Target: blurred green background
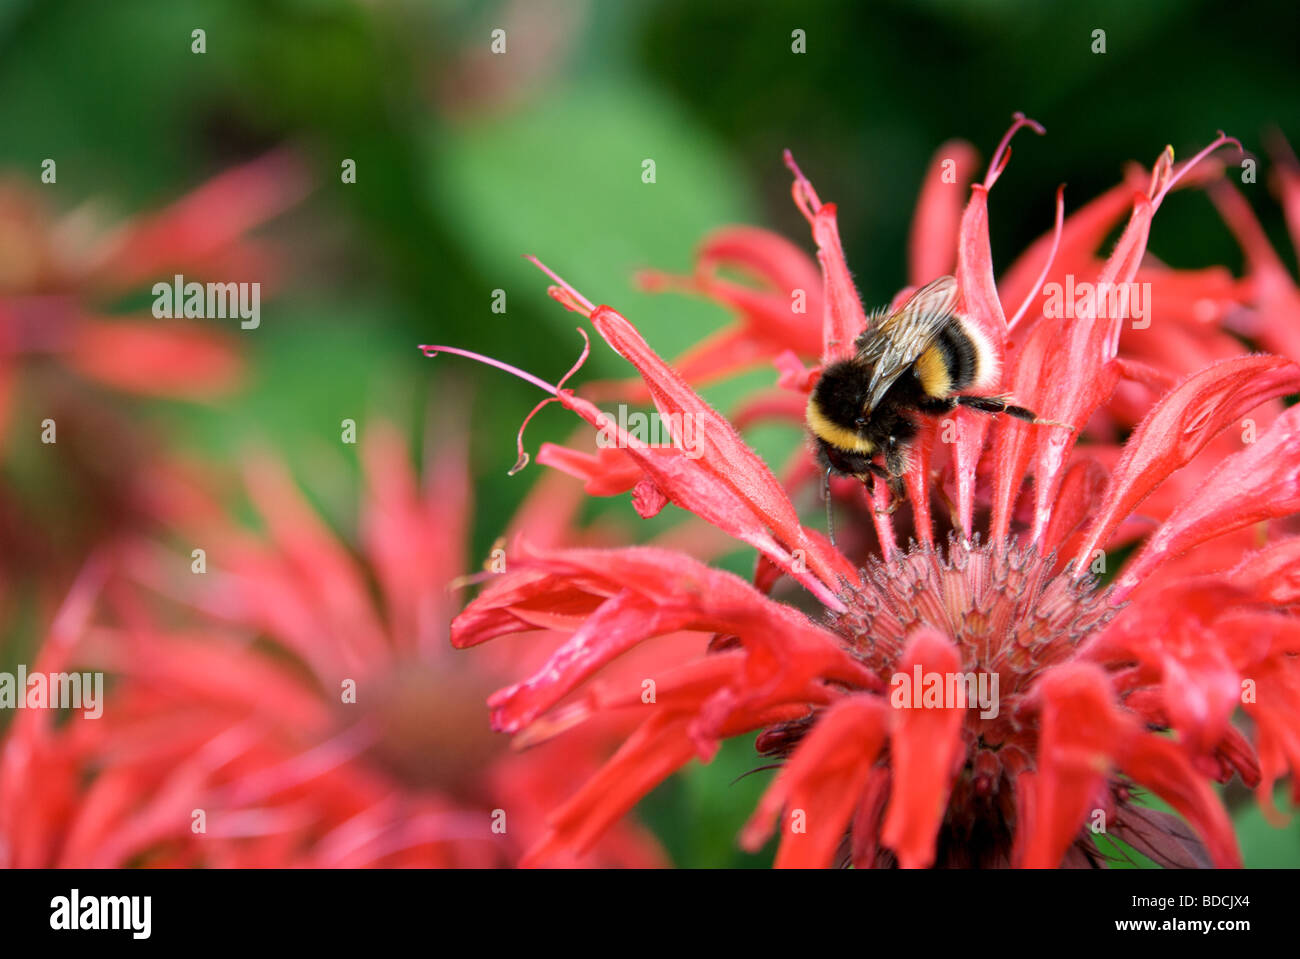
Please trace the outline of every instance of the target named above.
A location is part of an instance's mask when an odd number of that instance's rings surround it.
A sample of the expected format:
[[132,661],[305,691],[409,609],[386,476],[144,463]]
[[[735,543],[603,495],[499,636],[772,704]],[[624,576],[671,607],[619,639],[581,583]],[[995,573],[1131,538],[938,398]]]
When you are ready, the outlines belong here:
[[[221,460],[256,438],[282,449],[340,531],[351,534],[357,465],[336,453],[340,420],[385,414],[419,434],[432,383],[455,374],[471,406],[477,502],[472,556],[483,557],[531,483],[530,473],[508,479],[518,422],[539,397],[528,386],[452,357],[425,360],[414,345],[437,341],[489,353],[554,381],[579,349],[572,316],[546,298],[546,282],[520,255],[536,253],[593,300],[618,306],[669,356],[727,321],[722,309],[681,297],[643,295],[630,282],[638,267],[684,272],[705,232],[732,221],[769,225],[811,250],[806,225],[792,205],[780,150],[791,147],[823,198],[838,202],[846,251],[867,302],[885,302],[905,281],[905,240],[922,173],[935,148],[951,136],[970,139],[986,160],[1017,109],[1045,124],[1047,137],[1023,136],[990,204],[995,262],[1003,266],[1051,223],[1054,187],[1067,181],[1067,212],[1115,182],[1127,160],[1150,164],[1168,142],[1183,157],[1224,129],[1263,156],[1261,135],[1274,126],[1300,144],[1300,22],[1283,2],[1230,9],[1212,2],[1019,3],[1012,0],[820,3],[530,0],[516,3],[395,0],[2,0],[0,17],[0,168],[37,183],[42,159],[58,158],[58,182],[44,196],[57,211],[95,199],[124,215],[162,205],[221,170],[287,141],[310,162],[318,186],[308,200],[261,232],[291,250],[290,287],[262,304],[262,328],[239,335],[254,370],[248,389],[217,406],[141,403],[138,414],[183,446]],[[712,767],[694,768],[647,799],[645,811],[680,865],[762,864],[735,851],[734,835],[767,779],[731,780],[755,764],[747,743],[732,743]],[[1203,195],[1184,191],[1160,209],[1150,248],[1174,266],[1241,265],[1239,252]],[[1272,831],[1248,804],[1237,814],[1248,864],[1300,865],[1300,830]],[[1250,197],[1280,251],[1289,250],[1281,216],[1260,178]],[[529,429],[528,448],[569,435],[572,419],[552,408]],[[772,462],[799,440],[797,432],[772,428],[753,438]],[[598,345],[584,377],[627,375],[618,357]],[[742,388],[771,381],[766,372],[709,392],[725,410]],[[507,29],[507,54],[489,54],[490,31]],[[791,53],[791,30],[806,30],[807,53]],[[642,159],[656,160],[657,183],[641,183]],[[206,30],[206,54],[191,53],[192,29]],[[357,183],[341,183],[340,163],[356,160]],[[507,291],[507,313],[491,312],[492,290]],[[1092,30],[1106,30],[1107,53],[1092,53]],[[624,499],[589,506],[631,515]],[[20,612],[18,646],[33,632]]]

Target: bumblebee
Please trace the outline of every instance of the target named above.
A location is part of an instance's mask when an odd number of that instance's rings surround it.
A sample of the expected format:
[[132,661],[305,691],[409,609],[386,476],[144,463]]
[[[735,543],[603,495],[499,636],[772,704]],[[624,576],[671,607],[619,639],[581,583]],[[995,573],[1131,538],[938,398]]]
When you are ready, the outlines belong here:
[[943,415],[960,406],[990,414],[1004,413],[1029,422],[1050,423],[1024,407],[1010,404],[1005,396],[966,396],[965,391],[990,389],[1000,376],[998,357],[984,333],[966,317],[954,311],[958,285],[952,276],[944,276],[920,288],[897,311],[878,313],[855,342],[855,355],[826,366],[809,398],[805,417],[824,469],[829,517],[829,481],[832,474],[854,476],[866,484],[878,478],[887,482],[893,497],[889,513],[904,496],[902,479],[908,468],[907,449],[919,430],[917,415]]

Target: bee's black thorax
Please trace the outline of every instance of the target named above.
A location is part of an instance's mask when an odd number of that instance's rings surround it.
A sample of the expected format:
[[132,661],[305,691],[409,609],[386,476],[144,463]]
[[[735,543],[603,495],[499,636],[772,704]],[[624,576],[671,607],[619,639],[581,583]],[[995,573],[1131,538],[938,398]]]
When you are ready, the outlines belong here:
[[819,457],[823,464],[840,473],[854,475],[883,471],[871,465],[876,456],[881,455],[888,459],[891,450],[901,451],[915,436],[918,430],[913,411],[927,398],[916,376],[901,376],[886,393],[877,407],[869,415],[864,412],[871,372],[870,367],[856,360],[844,360],[830,365],[824,370],[813,391],[811,403],[826,421],[867,441],[871,447],[871,453],[854,450],[814,429]]
[[826,419],[843,428],[856,431],[855,422],[862,417],[871,370],[863,364],[855,360],[843,360],[831,364],[825,368],[817,382],[813,392],[813,400]]

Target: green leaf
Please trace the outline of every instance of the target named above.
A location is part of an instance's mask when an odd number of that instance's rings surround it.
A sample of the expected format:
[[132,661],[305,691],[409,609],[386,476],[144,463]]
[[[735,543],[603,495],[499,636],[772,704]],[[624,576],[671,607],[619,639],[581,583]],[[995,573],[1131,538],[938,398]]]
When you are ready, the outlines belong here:
[[[549,96],[519,112],[495,115],[428,134],[427,146],[433,160],[432,197],[445,219],[459,225],[464,245],[483,273],[512,297],[541,298],[549,281],[521,257],[534,253],[592,300],[611,305],[632,319],[661,354],[672,356],[726,321],[726,313],[716,306],[679,297],[651,296],[632,289],[633,271],[647,267],[685,271],[703,234],[726,223],[753,222],[751,195],[717,143],[686,120],[673,103],[642,87],[618,83],[572,90]],[[557,329],[572,327],[572,319],[556,304],[550,313]],[[598,353],[596,368],[622,375],[627,369]],[[654,160],[656,183],[643,183],[643,161]]]

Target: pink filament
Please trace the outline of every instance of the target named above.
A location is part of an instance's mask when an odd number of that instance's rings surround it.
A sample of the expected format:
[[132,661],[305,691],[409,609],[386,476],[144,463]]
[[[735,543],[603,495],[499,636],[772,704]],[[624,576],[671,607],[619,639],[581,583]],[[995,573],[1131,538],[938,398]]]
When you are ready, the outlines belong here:
[[589,318],[596,306],[592,303],[566,281],[548,267],[534,255],[525,255],[525,259],[529,260],[545,274],[553,280],[556,285],[548,289],[548,293],[555,299],[572,311],[577,312]]
[[[560,392],[564,385],[584,364],[590,353],[590,341],[586,331],[579,327],[578,331],[584,341],[584,347],[578,359],[559,381],[557,385],[553,385],[521,369],[482,354],[458,348],[435,345],[423,345],[419,347],[427,357],[433,357],[442,352],[463,356],[510,373],[552,394],[536,405],[523,421],[517,434],[517,461],[508,474],[513,475],[523,469],[530,460],[530,456],[523,448],[523,433],[531,419],[547,404],[559,400]],[[565,286],[577,298],[581,295]],[[543,269],[547,269],[531,257]]]
[[809,180],[803,175],[790,150],[786,149],[783,153],[784,162],[796,178],[792,188],[794,200],[801,212],[810,223],[823,205]]
[[1026,312],[1030,304],[1038,294],[1050,271],[1059,247],[1063,229],[1063,204],[1064,183],[1057,190],[1054,234],[1052,246],[1043,268],[1030,292],[1014,315],[1008,323],[1008,330],[1013,329]]
[[1018,130],[1027,126],[1040,135],[1044,135],[1046,131],[1044,127],[1036,121],[1029,119],[1021,112],[1016,112],[1013,116],[1013,123],[1002,139],[992,159],[983,184],[986,189],[991,189],[1001,174],[1010,158],[1010,141]]
[[505,371],[538,387],[554,395],[558,392],[558,387],[550,384],[517,367],[478,353],[458,348],[438,345],[420,345],[419,348],[426,356],[431,358],[442,352],[463,356]]
[[1216,139],[1186,162],[1164,178],[1163,183],[1159,183],[1158,173],[1164,163],[1166,171],[1172,163],[1172,149],[1167,149],[1157,162],[1153,175],[1152,189],[1156,192],[1151,197],[1153,205],[1158,208],[1163,199],[1182,177],[1208,155],[1223,145],[1230,143],[1236,146],[1238,150],[1244,154],[1244,149],[1236,138],[1228,136],[1221,129],[1217,134]]

